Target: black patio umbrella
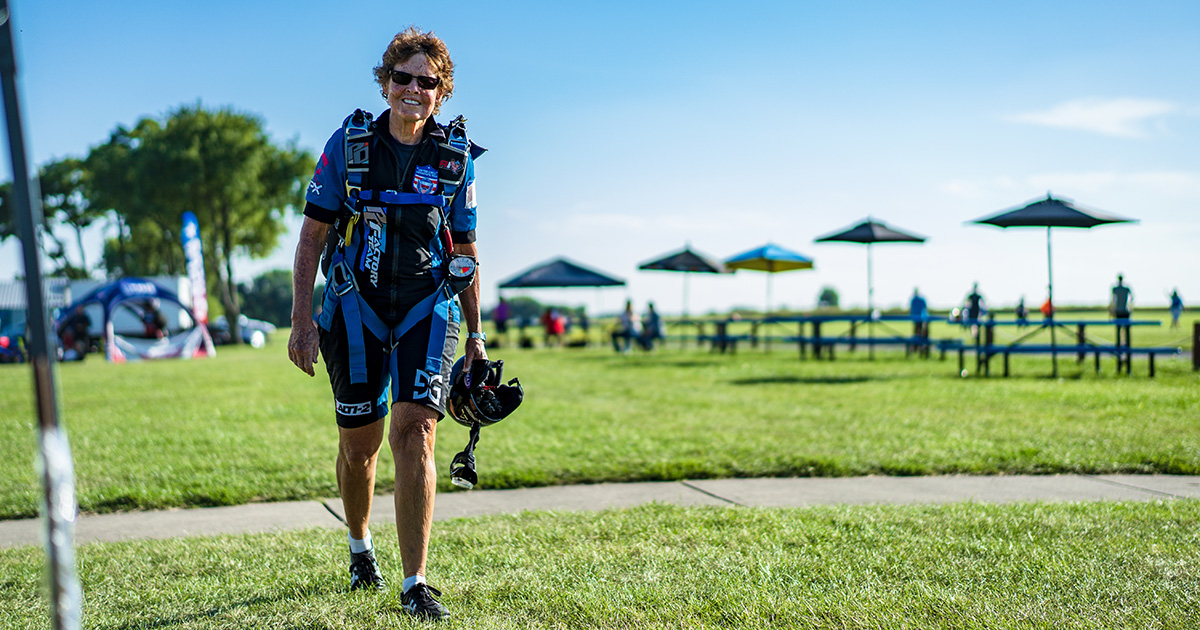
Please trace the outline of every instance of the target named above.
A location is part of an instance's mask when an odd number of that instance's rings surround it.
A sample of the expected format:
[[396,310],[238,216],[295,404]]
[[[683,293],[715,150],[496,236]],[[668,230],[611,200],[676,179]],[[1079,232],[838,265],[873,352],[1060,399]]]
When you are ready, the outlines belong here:
[[553,288],[623,286],[627,283],[623,280],[583,266],[563,258],[556,258],[526,270],[501,283],[498,288]]
[[713,274],[732,273],[722,263],[703,254],[691,250],[689,244],[681,250],[666,255],[660,258],[643,263],[637,267],[641,270],[653,270],[679,272],[684,273],[683,294],[683,314],[685,318],[688,313],[688,280],[691,273],[709,273]]
[[[1079,206],[1067,199],[1056,199],[1048,192],[1046,198],[1033,201],[1023,206],[1002,211],[996,214],[972,221],[969,223],[994,225],[1002,228],[1017,227],[1045,227],[1047,236],[1048,294],[1048,302],[1053,305],[1053,288],[1051,234],[1051,229],[1056,227],[1079,228],[1089,228],[1104,224],[1137,222],[1137,220],[1119,216]],[[1054,375],[1057,375],[1057,354],[1053,354]],[[1051,328],[1052,345],[1056,344],[1053,324]],[[1053,309],[1049,319],[1053,320]]]
[[868,217],[865,221],[847,229],[819,237],[813,242],[845,242],[863,244],[867,245],[868,305],[868,314],[873,314],[873,286],[872,253],[871,247],[874,243],[895,242],[924,243],[925,237],[915,235],[890,227],[884,223]]

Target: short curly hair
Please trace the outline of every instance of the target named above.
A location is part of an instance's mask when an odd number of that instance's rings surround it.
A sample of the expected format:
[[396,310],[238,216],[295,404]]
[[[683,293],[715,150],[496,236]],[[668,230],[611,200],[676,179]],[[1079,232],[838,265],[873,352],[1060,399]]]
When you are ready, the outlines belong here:
[[439,112],[441,103],[452,96],[454,87],[453,77],[454,65],[445,42],[431,31],[423,33],[413,25],[400,33],[396,34],[384,53],[380,64],[373,69],[376,81],[381,88],[381,92],[386,100],[389,74],[396,64],[404,62],[418,54],[424,54],[440,79],[440,98],[433,110],[435,114]]

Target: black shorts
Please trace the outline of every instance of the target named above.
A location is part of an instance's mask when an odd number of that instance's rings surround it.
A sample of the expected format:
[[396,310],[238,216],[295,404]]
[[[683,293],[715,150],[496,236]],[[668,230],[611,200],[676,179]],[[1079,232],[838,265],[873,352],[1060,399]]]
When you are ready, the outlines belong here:
[[[330,331],[320,330],[320,349],[329,375],[335,402],[337,424],[344,428],[356,428],[368,425],[387,415],[389,408],[388,395],[391,357],[383,344],[367,329],[363,329],[367,377],[364,383],[351,384],[349,353],[344,317],[340,311],[333,318]],[[437,412],[439,421],[445,412],[445,402],[448,397],[450,374],[457,348],[459,327],[458,309],[452,306],[444,338],[431,344],[432,315],[417,323],[401,339],[395,350],[398,383],[391,383],[391,402],[411,402],[423,405]],[[440,373],[431,375],[425,368],[438,357],[429,357],[431,347],[441,349]]]

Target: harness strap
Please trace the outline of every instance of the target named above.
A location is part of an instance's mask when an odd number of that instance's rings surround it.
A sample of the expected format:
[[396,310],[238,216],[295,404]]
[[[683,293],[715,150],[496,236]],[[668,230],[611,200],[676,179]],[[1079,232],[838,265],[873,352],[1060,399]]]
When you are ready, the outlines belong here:
[[406,193],[389,190],[360,190],[357,197],[363,201],[397,205],[417,204],[443,207],[444,201],[443,196],[417,193]]
[[370,167],[369,160],[370,143],[374,132],[373,116],[368,112],[358,109],[343,122],[344,134],[344,151],[347,170],[347,178],[346,183],[347,193],[346,197],[348,205],[352,204],[363,184],[363,180]]
[[446,217],[440,210],[449,207],[465,178],[467,160],[475,151],[466,135],[465,118],[459,116],[445,128],[446,141],[437,143],[438,178],[442,189],[439,194],[408,193],[389,190],[364,189],[364,181],[370,169],[370,145],[373,139],[375,125],[371,114],[360,109],[344,120],[344,150],[346,166],[346,202],[350,215],[341,245],[331,256],[327,284],[321,313],[316,319],[319,326],[328,332],[339,309],[347,329],[351,383],[367,382],[364,327],[389,348],[389,374],[394,388],[398,386],[398,357],[395,349],[400,340],[414,325],[432,315],[430,337],[426,355],[425,371],[431,378],[440,374],[446,333],[451,319],[457,321],[458,313],[453,304],[454,294],[447,281],[443,280],[435,291],[412,307],[399,324],[390,328],[378,317],[359,292],[353,271],[346,262],[345,252],[357,250],[367,225],[355,225],[366,222],[363,215],[370,205],[427,205],[439,208],[439,232],[447,260],[452,252]]
[[480,424],[476,422],[470,427],[468,444],[465,449],[454,456],[450,467],[451,481],[454,485],[468,489],[477,484],[478,478],[476,468],[476,459],[474,452],[480,438]]
[[457,116],[446,128],[447,141],[438,143],[438,175],[446,207],[450,206],[465,178],[467,160],[471,152],[471,144],[466,134],[465,124],[466,120],[463,116]]
[[328,331],[337,312],[341,311],[347,332],[351,380],[355,384],[365,382],[367,378],[364,327],[380,341],[386,344],[390,354],[389,371],[393,384],[398,384],[398,356],[394,351],[400,339],[422,320],[433,315],[425,369],[431,375],[440,374],[446,333],[451,318],[457,319],[447,281],[443,281],[435,291],[410,308],[403,319],[395,326],[389,328],[370,307],[357,289],[352,271],[346,267],[344,260],[336,260],[330,268],[330,280],[325,293],[321,314],[317,318],[318,326]]

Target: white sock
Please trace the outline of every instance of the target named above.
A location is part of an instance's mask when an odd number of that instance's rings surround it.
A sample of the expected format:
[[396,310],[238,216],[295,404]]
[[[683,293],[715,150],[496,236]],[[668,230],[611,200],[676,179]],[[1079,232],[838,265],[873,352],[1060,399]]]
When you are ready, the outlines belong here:
[[426,583],[425,577],[419,574],[413,576],[407,577],[404,579],[402,587],[402,592],[406,592],[417,584],[422,584]]
[[356,539],[350,534],[348,534],[349,545],[352,553],[361,553],[373,549],[371,533],[368,531],[362,540]]

